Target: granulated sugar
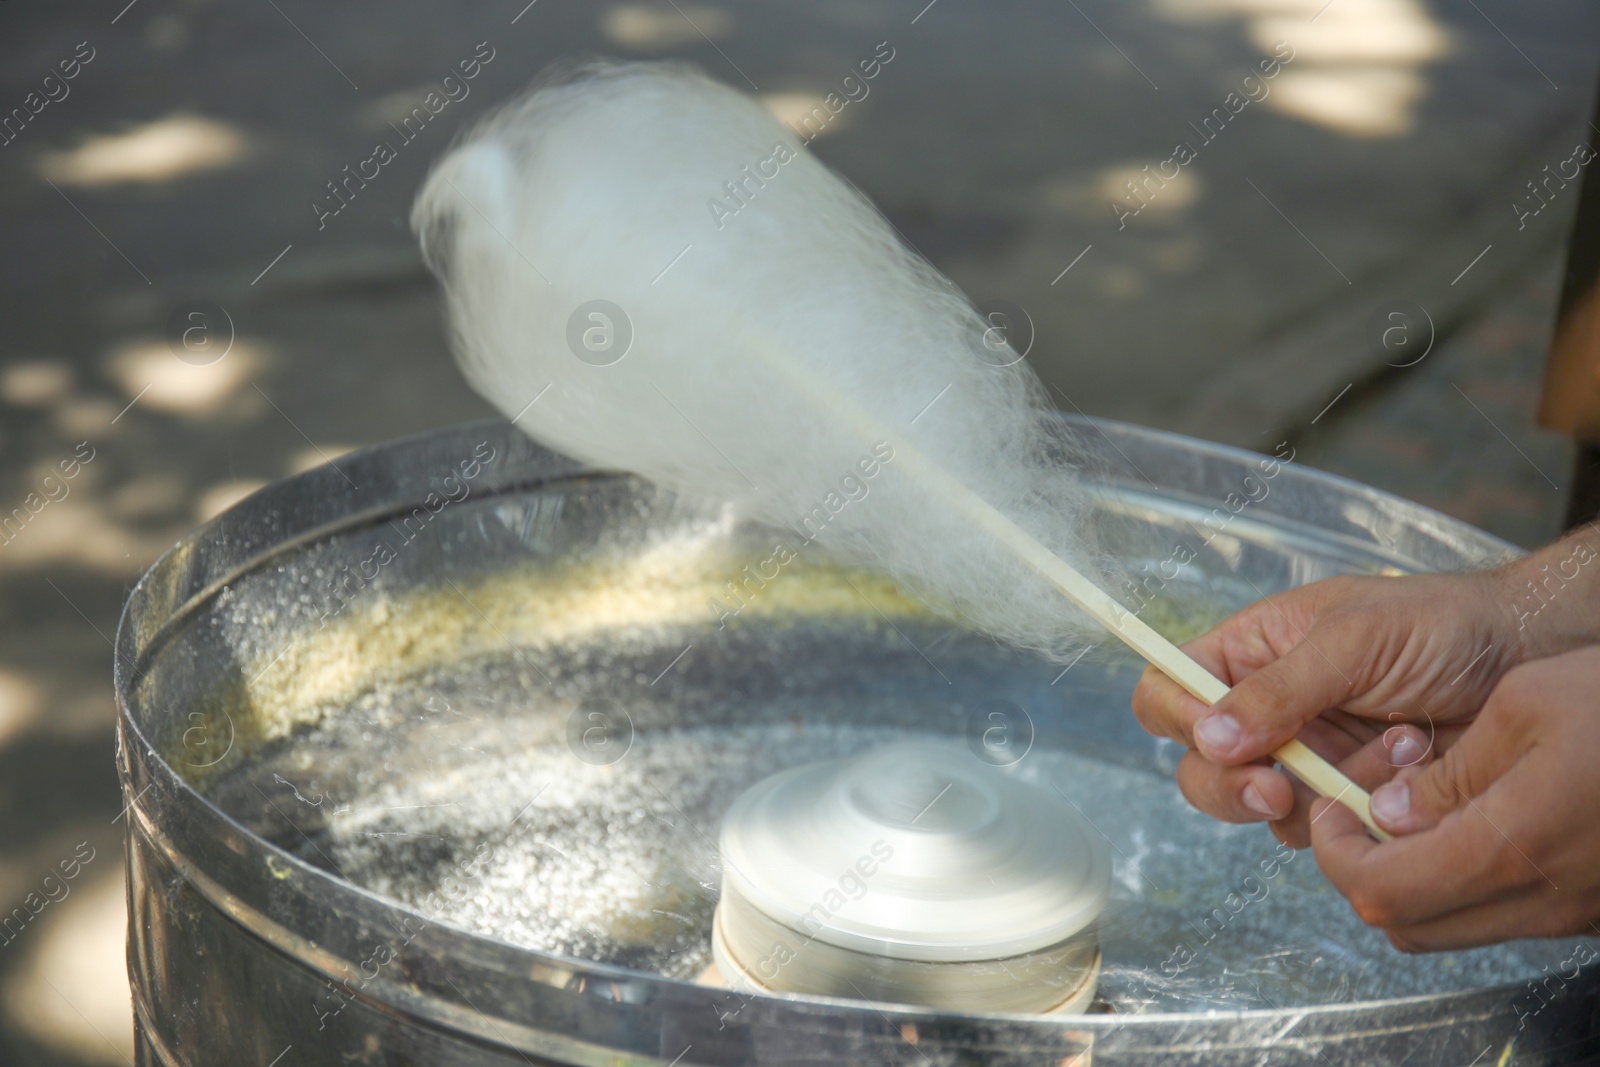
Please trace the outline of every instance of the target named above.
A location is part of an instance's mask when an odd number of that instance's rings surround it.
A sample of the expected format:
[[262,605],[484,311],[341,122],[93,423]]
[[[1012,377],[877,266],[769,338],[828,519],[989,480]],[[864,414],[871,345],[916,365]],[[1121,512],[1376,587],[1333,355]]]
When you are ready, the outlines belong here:
[[[632,697],[632,714],[617,703],[565,689],[563,667],[552,665],[552,687],[525,687],[526,666],[509,657],[375,691],[291,739],[266,761],[280,792],[317,809],[315,849],[350,880],[452,925],[533,949],[692,979],[710,963],[710,926],[721,880],[716,845],[721,812],[749,784],[788,766],[856,754],[871,746],[916,734],[914,694],[772,684],[765,699],[741,693],[734,710],[687,675],[674,693],[691,711],[680,717],[667,697]],[[1404,957],[1358,919],[1319,874],[1312,856],[1278,847],[1263,828],[1222,825],[1192,811],[1166,775],[1036,744],[1009,772],[1062,791],[1112,844],[1115,869],[1112,902],[1102,921],[1102,998],[1120,1011],[1266,1008],[1437,993],[1514,982],[1569,954],[1569,946],[1533,942],[1463,953]],[[467,862],[474,873],[450,903],[428,907],[443,877]],[[633,673],[624,662],[606,662],[610,677]],[[940,651],[946,666],[959,661],[954,643]],[[596,665],[594,650],[566,663]],[[884,662],[889,677],[906,664]]]

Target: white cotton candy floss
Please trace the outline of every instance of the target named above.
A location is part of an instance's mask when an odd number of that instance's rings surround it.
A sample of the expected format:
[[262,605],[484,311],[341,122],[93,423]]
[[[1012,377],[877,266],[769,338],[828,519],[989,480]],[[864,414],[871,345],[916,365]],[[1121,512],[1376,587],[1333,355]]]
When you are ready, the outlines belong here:
[[568,69],[488,117],[433,168],[414,206],[413,225],[446,292],[456,358],[473,385],[541,443],[601,468],[629,470],[680,493],[731,502],[742,515],[794,532],[787,544],[882,570],[938,608],[1004,641],[1055,656],[1075,654],[1098,629],[1058,592],[949,502],[948,479],[965,486],[1080,571],[1097,572],[1082,530],[1089,499],[1068,459],[1069,444],[1034,375],[956,288],[904,245],[876,209],[752,99],[682,64],[596,62]]

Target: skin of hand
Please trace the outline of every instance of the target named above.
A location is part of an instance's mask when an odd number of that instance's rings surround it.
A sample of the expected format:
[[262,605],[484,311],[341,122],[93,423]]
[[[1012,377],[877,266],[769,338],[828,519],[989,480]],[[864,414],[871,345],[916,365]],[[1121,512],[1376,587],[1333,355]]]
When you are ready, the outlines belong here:
[[[1569,848],[1600,795],[1583,761],[1600,743],[1584,729],[1582,697],[1600,685],[1600,650],[1569,652],[1600,640],[1600,567],[1593,567],[1600,530],[1593,525],[1539,553],[1491,572],[1402,578],[1341,578],[1316,583],[1255,603],[1185,648],[1234,689],[1217,707],[1209,709],[1152,669],[1135,691],[1134,710],[1147,730],[1190,747],[1178,770],[1179,786],[1196,807],[1228,822],[1270,820],[1276,837],[1296,847],[1314,845],[1324,869],[1365,920],[1388,929],[1395,944],[1410,951],[1481,944],[1507,937],[1574,932],[1600,913],[1600,855],[1600,834],[1576,853]],[[1416,836],[1378,846],[1351,813],[1274,769],[1268,752],[1296,734],[1373,794],[1373,815],[1391,833]]]
[[1371,788],[1390,778],[1393,766],[1418,763],[1453,726],[1477,713],[1497,681],[1524,656],[1513,616],[1505,608],[1504,580],[1493,572],[1469,575],[1404,578],[1341,577],[1315,583],[1256,602],[1183,649],[1233,688],[1227,697],[1210,709],[1154,668],[1145,671],[1134,693],[1133,711],[1148,732],[1177,740],[1190,749],[1177,769],[1178,786],[1194,806],[1226,822],[1271,821],[1277,838],[1298,848],[1308,845],[1312,791],[1273,767],[1269,752],[1296,736],[1364,787]]
[[1378,845],[1349,810],[1322,798],[1312,804],[1311,838],[1320,869],[1367,923],[1384,929],[1393,944],[1404,951],[1432,951],[1479,946],[1519,937],[1600,936],[1600,820],[1600,779],[1593,762],[1600,749],[1600,717],[1595,714],[1600,682],[1600,646],[1518,665],[1503,677],[1472,724],[1435,757],[1403,770],[1373,796],[1374,811],[1385,810],[1378,820],[1398,836]]

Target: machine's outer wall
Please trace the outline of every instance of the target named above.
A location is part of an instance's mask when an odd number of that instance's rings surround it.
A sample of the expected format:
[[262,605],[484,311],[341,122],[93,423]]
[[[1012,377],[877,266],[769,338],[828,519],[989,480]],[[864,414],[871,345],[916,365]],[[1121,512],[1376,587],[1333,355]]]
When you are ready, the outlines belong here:
[[[339,473],[324,467],[272,485],[195,532],[154,566],[131,594],[117,637],[119,768],[128,808],[129,961],[140,1067],[340,1065],[458,1067],[570,1064],[786,1065],[862,1064],[1065,1065],[1100,1067],[1426,1065],[1600,1063],[1600,982],[1592,970],[1560,985],[1551,997],[1529,1003],[1524,983],[1474,993],[1318,1008],[1189,1015],[1027,1017],[946,1014],[838,1001],[751,998],[621,969],[551,957],[445,927],[348,885],[254,836],[203,800],[154,752],[130,710],[129,695],[169,620],[195,598],[266,555],[371,519],[427,494],[429,475],[488,439],[501,457],[479,483],[482,493],[508,491],[578,472],[573,462],[539,449],[501,420],[433,432],[345,457]],[[1488,563],[1513,551],[1470,527],[1353,483],[1286,465],[1261,509],[1428,569],[1452,569]],[[1074,420],[1086,442],[1110,441],[1107,464],[1135,502],[1147,490],[1187,497],[1202,509],[1227,494],[1261,457],[1134,427]],[[378,944],[400,945],[393,961],[364,976],[362,966]]]

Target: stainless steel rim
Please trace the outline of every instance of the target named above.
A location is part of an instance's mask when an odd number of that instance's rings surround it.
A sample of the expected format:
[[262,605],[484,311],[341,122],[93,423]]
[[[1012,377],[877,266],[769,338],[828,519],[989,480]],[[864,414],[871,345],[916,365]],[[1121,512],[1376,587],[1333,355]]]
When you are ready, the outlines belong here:
[[[786,1035],[796,1055],[846,1042],[865,1058],[887,1058],[902,1045],[905,1025],[917,1028],[921,1050],[1006,1048],[1064,1057],[1098,1042],[1097,1054],[1258,1051],[1269,1038],[1312,1048],[1375,1040],[1396,1032],[1516,1032],[1506,1003],[1521,987],[1294,1010],[1294,1038],[1278,1040],[1286,1016],[1273,1010],[1128,1016],[1046,1016],[942,1012],[887,1007],[822,997],[754,997],[522,948],[441,924],[360,889],[275,847],[213,806],[158,755],[137,721],[135,688],[170,626],[244,570],[291,548],[381,519],[425,491],[425,459],[488,437],[507,457],[482,489],[492,495],[576,477],[622,477],[585,470],[532,444],[500,419],[425,434],[353,454],[340,463],[359,491],[330,469],[314,470],[268,487],[188,536],[152,567],[131,593],[116,636],[116,691],[120,717],[119,768],[133,830],[186,877],[200,897],[282,955],[335,981],[346,977],[374,939],[392,937],[397,921],[422,927],[400,953],[398,968],[370,985],[370,995],[411,1013],[426,1026],[569,1063],[672,1062],[659,1048],[659,1035],[671,1031],[728,1063],[789,1062],[786,1058],[752,1052],[751,1035]],[[1332,501],[1360,499],[1376,519],[1367,530],[1341,516],[1318,534],[1328,542],[1433,565],[1444,558],[1485,563],[1514,554],[1515,549],[1454,520],[1320,472],[1285,467],[1281,485],[1326,495]],[[1254,454],[1124,425],[1069,419],[1083,439],[1109,441],[1110,479],[1125,506],[1138,509],[1146,475],[1138,462],[1175,441],[1217,458],[1255,462]],[[1384,525],[1407,515],[1426,515],[1431,533],[1419,542],[1384,543]],[[1201,484],[1193,496],[1199,509],[1215,487]],[[1178,485],[1187,484],[1182,470],[1158,472]]]

